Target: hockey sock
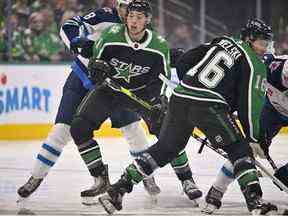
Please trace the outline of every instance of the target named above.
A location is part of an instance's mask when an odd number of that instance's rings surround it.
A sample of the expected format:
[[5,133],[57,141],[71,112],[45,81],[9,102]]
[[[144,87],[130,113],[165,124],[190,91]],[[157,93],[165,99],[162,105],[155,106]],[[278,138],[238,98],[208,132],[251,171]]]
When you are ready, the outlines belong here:
[[229,185],[235,180],[233,171],[233,167],[232,163],[228,160],[227,160],[219,172],[213,185],[216,189],[220,191],[224,194],[227,190]]
[[250,212],[252,208],[255,201],[255,197],[262,197],[262,192],[257,174],[257,170],[256,169],[252,158],[250,157],[245,157],[239,159],[234,162],[234,172],[241,190],[244,195],[248,209],[249,209]]
[[60,156],[63,149],[68,142],[72,139],[70,133],[70,126],[69,126],[65,124],[60,124],[58,123],[53,126],[47,138],[44,143],[43,143],[39,152],[32,171],[32,176],[36,178],[43,178],[47,175],[50,170],[54,165]]
[[154,170],[155,170],[159,167],[155,161],[151,156],[151,155],[147,153],[143,153],[143,154],[135,159],[133,164],[129,165],[126,169],[126,172],[129,180],[135,184],[139,183],[141,181],[145,178],[153,174]]
[[134,122],[124,127],[120,128],[125,138],[129,145],[129,150],[130,154],[132,157],[136,157],[138,156],[146,150],[149,146],[149,142],[146,135],[143,127],[141,126],[140,121],[136,121],[138,122]]
[[184,149],[183,151],[178,154],[177,158],[174,159],[171,163],[171,165],[179,180],[182,181],[193,178],[192,177],[192,172],[190,168],[188,158],[186,153]]
[[102,160],[101,152],[98,144],[95,140],[91,139],[90,140],[78,146],[78,149],[82,158],[86,165],[89,171],[92,176],[96,177],[100,176],[103,171],[105,168],[103,163]]

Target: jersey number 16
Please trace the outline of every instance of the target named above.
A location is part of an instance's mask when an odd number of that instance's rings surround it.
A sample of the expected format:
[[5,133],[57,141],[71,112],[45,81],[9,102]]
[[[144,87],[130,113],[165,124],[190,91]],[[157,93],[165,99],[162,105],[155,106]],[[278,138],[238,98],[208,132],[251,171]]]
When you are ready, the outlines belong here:
[[[216,53],[215,54],[213,52],[216,48],[217,47],[212,47],[207,53],[201,61],[187,72],[187,75],[191,76],[195,76],[198,71],[198,78],[199,82],[200,82],[208,88],[215,88],[221,81],[224,78],[225,74],[225,69],[218,63],[222,62],[226,67],[231,68],[234,64],[234,60],[227,52],[223,50]],[[213,54],[215,55],[214,56],[211,60],[207,62],[207,59]],[[205,67],[199,72],[200,67],[204,67],[203,66]]]

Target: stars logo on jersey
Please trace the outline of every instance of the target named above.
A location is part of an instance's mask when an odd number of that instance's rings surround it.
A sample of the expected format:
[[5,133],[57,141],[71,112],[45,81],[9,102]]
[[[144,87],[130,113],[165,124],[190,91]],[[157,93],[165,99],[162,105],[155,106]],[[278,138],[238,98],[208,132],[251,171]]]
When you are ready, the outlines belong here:
[[126,82],[130,83],[130,74],[131,74],[130,72],[133,66],[131,62],[129,65],[127,65],[122,68],[115,68],[117,72],[117,74],[113,77],[116,78],[123,78]]
[[116,72],[118,73],[112,77],[119,79],[124,79],[127,83],[131,83],[130,82],[131,77],[139,76],[139,75],[150,72],[151,67],[144,67],[139,65],[135,65],[132,63],[128,63],[121,61],[116,58],[113,58],[110,60],[110,64],[114,67]]

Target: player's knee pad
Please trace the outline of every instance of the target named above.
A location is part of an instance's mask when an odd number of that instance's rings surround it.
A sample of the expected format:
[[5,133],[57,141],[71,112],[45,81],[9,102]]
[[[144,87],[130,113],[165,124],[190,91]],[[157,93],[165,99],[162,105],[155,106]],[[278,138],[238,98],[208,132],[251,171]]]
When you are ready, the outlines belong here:
[[149,147],[149,142],[146,135],[143,127],[141,126],[140,121],[137,121],[119,129],[122,131],[123,135],[128,143],[129,144],[129,148],[130,154],[134,157],[135,157],[142,153]]
[[135,159],[135,165],[141,174],[146,177],[151,175],[154,171],[155,170],[159,167],[156,162],[149,153],[144,153]]
[[93,129],[94,129],[91,123],[88,121],[78,116],[74,118],[71,124],[70,132],[76,144],[77,145],[81,144],[93,138]]
[[62,150],[67,143],[72,139],[70,132],[70,126],[66,124],[60,123],[56,123],[52,128],[48,135],[48,136],[45,142],[58,150]]
[[240,172],[241,174],[243,170],[249,170],[254,169],[255,171],[255,162],[253,158],[246,156],[248,157],[244,157],[239,159],[235,161],[233,165],[234,167],[234,174],[236,178],[239,174]]

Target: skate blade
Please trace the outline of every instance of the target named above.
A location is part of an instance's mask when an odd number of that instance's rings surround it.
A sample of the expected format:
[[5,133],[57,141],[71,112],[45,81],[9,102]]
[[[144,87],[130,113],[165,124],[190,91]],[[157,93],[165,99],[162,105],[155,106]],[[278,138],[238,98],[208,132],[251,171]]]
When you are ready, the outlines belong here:
[[205,204],[207,205],[203,208],[201,210],[202,213],[209,214],[209,215],[212,214],[217,211],[217,208],[213,205],[209,204]]
[[98,199],[95,197],[82,197],[82,202],[81,203],[86,206],[90,206],[97,205],[99,204]]
[[22,209],[29,209],[27,207],[29,198],[24,198],[19,196],[16,202],[17,208],[21,210]]
[[158,199],[157,195],[154,195],[150,194],[149,197],[150,200],[152,205],[154,206],[155,205],[158,203]]
[[192,209],[193,208],[195,208],[199,207],[199,203],[198,200],[200,199],[193,199],[195,200],[190,200],[191,204]]
[[98,200],[99,202],[108,214],[111,215],[116,211],[116,209],[113,204],[109,201],[108,195],[104,195],[104,196],[98,198]]
[[17,215],[36,215],[32,210],[25,208],[20,209],[17,213]]
[[[261,215],[261,210],[259,209],[255,209],[257,210],[254,210],[250,213],[253,215]],[[279,212],[274,210],[270,211],[266,214],[264,215],[279,215],[279,214]],[[284,215],[282,214],[280,214],[280,215]]]

